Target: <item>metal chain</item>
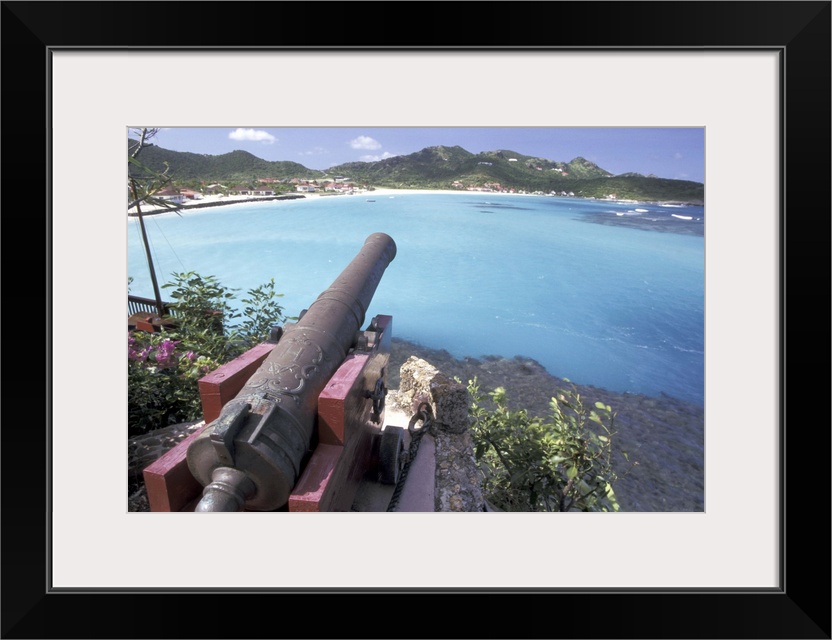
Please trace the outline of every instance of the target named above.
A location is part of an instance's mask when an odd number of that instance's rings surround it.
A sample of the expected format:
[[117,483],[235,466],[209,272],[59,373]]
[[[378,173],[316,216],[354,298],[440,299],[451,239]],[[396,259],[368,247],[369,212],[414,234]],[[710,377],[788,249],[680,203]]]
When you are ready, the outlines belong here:
[[[398,510],[398,503],[406,481],[410,465],[415,460],[422,437],[427,433],[433,422],[432,410],[430,404],[426,402],[422,402],[408,424],[408,431],[411,436],[411,441],[406,462],[400,474],[393,494],[386,512],[393,512]],[[416,423],[422,421],[422,426],[417,431],[415,428]]]

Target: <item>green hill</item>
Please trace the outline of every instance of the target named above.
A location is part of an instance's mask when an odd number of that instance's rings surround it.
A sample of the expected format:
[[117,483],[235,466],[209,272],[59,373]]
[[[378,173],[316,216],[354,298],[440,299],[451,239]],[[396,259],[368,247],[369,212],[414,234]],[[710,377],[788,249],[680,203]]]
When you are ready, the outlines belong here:
[[481,187],[488,186],[527,191],[548,191],[568,188],[574,191],[573,187],[577,180],[603,177],[613,175],[583,158],[577,158],[568,163],[558,162],[505,150],[500,150],[473,154],[458,146],[452,147],[437,146],[424,149],[415,153],[367,163],[355,162],[332,167],[327,172],[348,175],[356,180],[382,187],[415,188],[450,188],[455,181],[465,187],[470,186]]
[[511,150],[498,150],[474,154],[458,146],[439,146],[429,147],[408,155],[396,156],[373,162],[350,162],[331,167],[325,171],[310,169],[298,163],[287,161],[267,161],[240,150],[216,156],[167,150],[150,144],[142,152],[141,160],[152,169],[162,171],[167,161],[175,184],[192,186],[217,182],[227,185],[252,184],[261,179],[287,181],[294,178],[320,181],[341,176],[357,184],[381,188],[442,189],[486,188],[529,192],[564,192],[583,197],[605,198],[614,193],[618,199],[674,201],[704,203],[704,187],[702,183],[645,176],[634,173],[614,175],[581,156],[565,162],[525,155]]
[[321,176],[321,171],[311,170],[298,163],[287,161],[268,161],[261,159],[246,151],[237,150],[221,155],[200,154],[167,150],[155,145],[148,145],[141,151],[141,161],[152,170],[163,171],[167,161],[175,184],[186,184],[202,182],[220,182],[232,184],[252,182],[262,178],[285,180],[297,177],[302,178],[313,178]]
[[477,187],[532,192],[567,192],[583,197],[605,198],[613,193],[619,199],[676,201],[702,203],[704,199],[704,185],[696,182],[643,176],[632,172],[617,176],[580,156],[568,162],[560,162],[507,150],[499,150],[473,154],[460,147],[428,147],[413,154],[389,158],[374,162],[352,162],[330,168],[326,173],[332,175],[345,175],[358,182],[378,187],[440,189]]

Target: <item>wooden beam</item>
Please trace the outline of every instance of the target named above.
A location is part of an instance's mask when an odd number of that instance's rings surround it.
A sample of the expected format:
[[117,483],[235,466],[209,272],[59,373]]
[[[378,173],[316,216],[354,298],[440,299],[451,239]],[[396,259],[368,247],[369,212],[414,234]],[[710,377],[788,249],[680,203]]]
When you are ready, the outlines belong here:
[[222,407],[236,396],[277,344],[265,342],[253,347],[240,356],[209,373],[198,381],[204,419],[207,424],[219,417]]
[[203,488],[195,479],[188,468],[186,459],[188,446],[208,425],[206,424],[199,428],[143,470],[143,475],[148,497],[151,512],[176,512],[186,510],[187,506],[200,496]]

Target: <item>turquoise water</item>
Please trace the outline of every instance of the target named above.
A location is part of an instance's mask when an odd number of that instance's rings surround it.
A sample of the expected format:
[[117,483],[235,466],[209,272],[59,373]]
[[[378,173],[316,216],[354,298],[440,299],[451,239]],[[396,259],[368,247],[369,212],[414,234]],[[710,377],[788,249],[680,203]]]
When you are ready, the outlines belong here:
[[[536,359],[553,375],[619,392],[668,395],[701,405],[704,401],[704,247],[702,207],[673,208],[538,196],[414,193],[389,195],[347,196],[236,205],[145,217],[158,278],[165,283],[172,272],[195,271],[243,292],[274,278],[287,314],[296,315],[329,286],[352,259],[372,232],[387,232],[397,243],[397,256],[385,272],[367,315],[393,315],[393,336],[451,352],[454,356],[521,355]],[[154,297],[137,221],[128,218],[128,272],[133,278],[131,294]],[[656,231],[651,220],[680,225],[699,225],[700,231],[688,234]],[[643,227],[617,226],[625,222]]]

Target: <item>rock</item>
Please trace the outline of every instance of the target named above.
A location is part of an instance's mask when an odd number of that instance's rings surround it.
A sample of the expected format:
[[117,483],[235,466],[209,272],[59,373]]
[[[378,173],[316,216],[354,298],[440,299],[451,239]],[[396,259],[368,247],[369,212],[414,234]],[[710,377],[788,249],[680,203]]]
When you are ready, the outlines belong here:
[[435,442],[436,470],[435,477],[436,510],[461,512],[484,511],[485,507],[480,480],[480,473],[475,462],[473,444],[469,430],[470,423],[468,413],[469,399],[467,389],[464,385],[451,379],[425,360],[412,356],[400,368],[399,389],[395,397],[404,410],[414,414],[421,403],[426,401],[432,408],[434,419],[431,429]]
[[445,375],[425,360],[412,356],[401,366],[399,392],[401,401],[409,402],[411,411],[415,414],[421,402],[428,402],[433,412],[435,428],[451,433],[462,433],[468,430],[469,422],[468,411],[469,399],[466,387]]
[[470,432],[459,434],[439,431],[435,435],[436,460],[437,464],[435,484],[436,494],[436,510],[444,512],[480,512],[485,510],[485,503],[481,485],[481,476],[474,457],[473,445]]

